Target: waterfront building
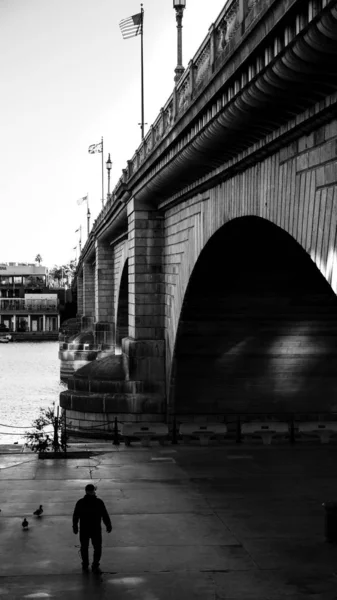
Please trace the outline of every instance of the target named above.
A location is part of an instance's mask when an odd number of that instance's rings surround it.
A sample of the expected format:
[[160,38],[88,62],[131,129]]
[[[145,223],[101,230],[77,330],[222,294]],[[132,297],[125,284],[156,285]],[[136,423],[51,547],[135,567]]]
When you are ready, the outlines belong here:
[[43,266],[25,263],[0,263],[0,331],[4,332],[8,331],[14,335],[14,339],[19,338],[23,339],[50,338],[57,339],[60,323],[58,294],[48,288],[48,269]]

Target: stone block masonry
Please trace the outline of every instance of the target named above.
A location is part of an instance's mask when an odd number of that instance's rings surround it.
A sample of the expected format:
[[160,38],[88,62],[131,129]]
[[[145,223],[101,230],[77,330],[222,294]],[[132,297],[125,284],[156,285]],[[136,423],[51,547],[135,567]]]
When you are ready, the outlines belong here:
[[163,231],[163,216],[156,211],[151,209],[146,210],[142,207],[137,207],[135,200],[130,200],[128,207],[129,257],[129,337],[135,340],[151,340],[164,338],[164,320],[162,316],[148,312],[148,307],[152,305],[157,307],[164,304],[164,285],[162,281]]
[[95,270],[93,265],[86,261],[83,265],[83,311],[86,316],[90,317],[94,317],[95,311]]
[[113,298],[114,294],[114,282],[113,278],[114,266],[113,252],[109,243],[103,242],[96,240],[95,282],[94,290],[95,292],[95,321],[97,322],[104,321],[112,324],[113,320],[114,312]]
[[128,214],[129,256],[128,260],[129,276],[129,337],[123,340],[123,351],[128,358],[127,362],[129,371],[128,376],[132,379],[144,381],[161,383],[164,391],[165,374],[164,329],[164,287],[162,269],[163,245],[163,216],[153,208],[142,205],[132,198],[128,205]]
[[112,248],[109,243],[96,239],[95,248],[96,253],[94,290],[95,296],[95,337],[97,343],[104,343],[112,346],[114,342],[114,279],[113,275],[114,271],[114,260]]
[[77,277],[77,316],[80,317],[84,314],[83,309],[83,272],[81,272]]

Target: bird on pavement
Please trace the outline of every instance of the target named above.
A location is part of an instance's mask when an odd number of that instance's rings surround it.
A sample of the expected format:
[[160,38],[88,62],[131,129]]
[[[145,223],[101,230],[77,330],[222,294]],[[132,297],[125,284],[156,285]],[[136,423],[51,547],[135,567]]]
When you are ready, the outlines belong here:
[[28,521],[26,519],[25,517],[22,523],[22,526],[24,530],[28,529]]
[[36,511],[35,510],[33,514],[39,517],[42,515],[43,511],[42,505],[40,505],[40,506]]

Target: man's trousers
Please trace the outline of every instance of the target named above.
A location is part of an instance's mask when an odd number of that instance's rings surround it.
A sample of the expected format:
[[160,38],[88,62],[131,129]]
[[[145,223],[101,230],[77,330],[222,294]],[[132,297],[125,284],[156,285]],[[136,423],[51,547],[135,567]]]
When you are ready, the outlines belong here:
[[89,566],[89,554],[88,556],[89,540],[91,539],[94,550],[93,559],[93,564],[98,567],[102,552],[102,535],[101,528],[93,530],[88,530],[80,528],[80,536],[81,551],[82,561],[84,566]]

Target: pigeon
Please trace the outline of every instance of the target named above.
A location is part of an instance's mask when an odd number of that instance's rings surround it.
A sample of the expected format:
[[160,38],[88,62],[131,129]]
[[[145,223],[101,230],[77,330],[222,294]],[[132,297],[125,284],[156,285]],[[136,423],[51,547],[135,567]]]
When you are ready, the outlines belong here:
[[36,511],[35,510],[33,514],[39,517],[42,515],[43,511],[42,505],[40,505],[40,506]]
[[22,526],[24,530],[28,529],[28,521],[26,519],[25,517],[22,523]]

